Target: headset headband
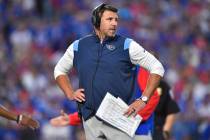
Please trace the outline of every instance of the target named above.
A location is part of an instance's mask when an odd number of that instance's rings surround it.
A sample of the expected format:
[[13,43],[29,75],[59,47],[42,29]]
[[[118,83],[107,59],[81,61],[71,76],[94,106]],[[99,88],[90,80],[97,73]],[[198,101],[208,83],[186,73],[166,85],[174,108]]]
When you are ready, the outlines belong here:
[[99,28],[100,27],[101,17],[100,13],[103,8],[104,10],[104,6],[105,8],[107,4],[103,3],[101,4],[95,8],[94,9],[92,13],[92,24],[97,28]]

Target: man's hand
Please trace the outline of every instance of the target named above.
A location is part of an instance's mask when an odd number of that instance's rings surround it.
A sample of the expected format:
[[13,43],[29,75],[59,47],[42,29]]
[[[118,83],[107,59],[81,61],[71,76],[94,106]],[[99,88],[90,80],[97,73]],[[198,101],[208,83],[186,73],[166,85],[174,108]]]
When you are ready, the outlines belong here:
[[18,124],[22,125],[23,126],[28,127],[32,129],[36,129],[39,128],[39,122],[30,117],[26,115],[20,114],[22,115],[18,115],[18,121],[17,119]]
[[139,111],[145,107],[147,105],[141,100],[136,100],[131,104],[130,104],[128,109],[127,110],[127,111],[123,114],[128,117],[132,115],[135,117]]
[[70,98],[70,100],[75,100],[79,102],[84,102],[85,100],[84,89],[77,89]]
[[61,115],[57,117],[53,118],[50,120],[50,124],[57,127],[60,126],[65,126],[69,125],[70,120],[68,115],[62,110],[61,111]]
[[169,140],[171,135],[170,136],[170,132],[168,131],[163,131],[163,136],[165,140]]

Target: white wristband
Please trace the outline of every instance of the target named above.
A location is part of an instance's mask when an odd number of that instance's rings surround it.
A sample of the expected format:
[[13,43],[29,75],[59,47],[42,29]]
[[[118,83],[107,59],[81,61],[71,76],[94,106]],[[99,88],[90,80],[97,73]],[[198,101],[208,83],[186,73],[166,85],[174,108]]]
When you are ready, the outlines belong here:
[[21,120],[22,122],[23,116],[24,115],[19,114],[21,115],[18,115],[17,119],[17,123],[20,124]]

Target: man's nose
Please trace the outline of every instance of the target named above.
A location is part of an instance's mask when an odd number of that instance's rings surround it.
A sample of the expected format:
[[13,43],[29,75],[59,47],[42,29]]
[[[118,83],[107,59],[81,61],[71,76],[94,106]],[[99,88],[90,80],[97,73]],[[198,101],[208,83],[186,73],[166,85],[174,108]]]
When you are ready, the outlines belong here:
[[113,26],[117,26],[118,25],[118,21],[117,20],[113,20],[112,23]]

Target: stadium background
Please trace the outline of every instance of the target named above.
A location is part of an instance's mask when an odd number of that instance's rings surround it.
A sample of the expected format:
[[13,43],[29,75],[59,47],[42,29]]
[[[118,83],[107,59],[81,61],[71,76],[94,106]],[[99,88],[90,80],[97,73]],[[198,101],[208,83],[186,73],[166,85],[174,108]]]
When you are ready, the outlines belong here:
[[[0,0],[0,103],[9,109],[15,112],[25,112],[38,119],[42,127],[34,132],[21,128],[14,123],[0,117],[0,140],[82,140],[83,138],[78,135],[83,134],[81,127],[73,127],[55,128],[49,125],[49,119],[58,115],[62,108],[68,113],[76,111],[76,104],[67,100],[55,84],[53,76],[54,66],[72,41],[87,34],[93,30],[90,20],[92,9],[103,1],[97,0]],[[121,0],[105,1],[113,4],[119,8],[120,22],[119,33],[133,38],[148,50],[158,52],[161,60],[166,70],[165,78],[173,88],[174,96],[180,107],[181,111],[172,131],[173,139],[178,140],[210,140],[210,34],[210,0]],[[71,71],[72,83],[76,89],[78,81],[74,71]]]

